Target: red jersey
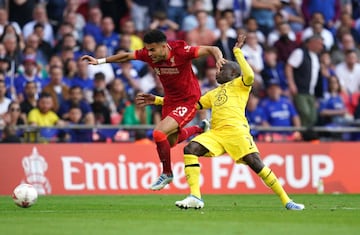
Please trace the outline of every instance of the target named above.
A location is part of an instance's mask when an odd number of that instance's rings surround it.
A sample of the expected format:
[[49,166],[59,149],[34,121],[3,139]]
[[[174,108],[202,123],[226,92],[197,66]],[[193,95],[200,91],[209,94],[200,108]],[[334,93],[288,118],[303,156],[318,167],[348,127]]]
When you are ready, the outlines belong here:
[[155,63],[153,63],[151,58],[148,56],[148,52],[146,48],[135,51],[135,57],[137,60],[141,60],[148,63],[154,70],[159,77],[164,89],[165,96],[164,99],[164,106],[177,104],[187,102],[185,103],[191,102],[195,103],[199,100],[201,93],[198,80],[192,69],[192,59],[197,58],[199,47],[186,45],[186,41],[178,40],[174,41],[168,42],[168,46],[170,50],[169,56],[166,60]]

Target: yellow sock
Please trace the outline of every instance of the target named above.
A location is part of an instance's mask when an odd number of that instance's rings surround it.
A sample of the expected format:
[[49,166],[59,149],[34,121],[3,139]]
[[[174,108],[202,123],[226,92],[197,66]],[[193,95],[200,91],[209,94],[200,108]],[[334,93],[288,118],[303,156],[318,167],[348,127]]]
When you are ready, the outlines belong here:
[[271,169],[266,166],[257,174],[262,178],[262,179],[267,186],[272,189],[273,192],[279,196],[284,206],[286,205],[286,203],[290,201],[290,199],[285,191],[279,182],[276,176],[272,171]]
[[186,179],[188,184],[190,188],[190,194],[197,197],[201,199],[200,184],[200,166],[199,161],[197,156],[189,154],[185,154],[184,156],[185,170]]

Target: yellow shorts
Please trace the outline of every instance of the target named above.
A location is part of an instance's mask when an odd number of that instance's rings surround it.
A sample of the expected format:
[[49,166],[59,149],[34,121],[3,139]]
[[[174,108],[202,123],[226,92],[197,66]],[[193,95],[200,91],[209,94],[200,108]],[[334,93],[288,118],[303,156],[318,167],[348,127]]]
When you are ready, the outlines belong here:
[[242,160],[243,157],[251,153],[259,152],[257,147],[251,135],[247,129],[245,130],[241,128],[230,127],[217,130],[210,129],[210,130],[195,137],[190,141],[198,142],[209,150],[209,153],[204,157],[212,157],[219,156],[225,153],[229,154],[232,159],[238,163],[244,163]]

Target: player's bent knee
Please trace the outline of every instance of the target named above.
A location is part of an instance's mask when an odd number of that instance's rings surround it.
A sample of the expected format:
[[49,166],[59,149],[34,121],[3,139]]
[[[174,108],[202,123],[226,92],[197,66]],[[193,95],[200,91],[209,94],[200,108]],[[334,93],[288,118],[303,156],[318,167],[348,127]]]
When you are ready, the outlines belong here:
[[209,150],[205,148],[205,147],[200,144],[196,142],[191,141],[191,142],[187,144],[184,148],[184,154],[189,154],[199,156],[204,156]]
[[158,130],[154,130],[153,133],[153,138],[155,142],[159,142],[163,141],[167,139],[167,135],[163,132]]
[[262,169],[264,166],[264,164],[259,155],[259,153],[251,153],[242,158],[242,159],[254,172],[259,173]]

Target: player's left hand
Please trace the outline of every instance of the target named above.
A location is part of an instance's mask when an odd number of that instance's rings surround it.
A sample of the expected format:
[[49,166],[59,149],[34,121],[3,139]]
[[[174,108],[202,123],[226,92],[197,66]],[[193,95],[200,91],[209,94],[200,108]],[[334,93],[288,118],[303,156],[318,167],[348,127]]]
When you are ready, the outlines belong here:
[[239,34],[237,40],[237,41],[234,47],[237,48],[241,48],[244,44],[246,39],[246,35],[244,34]]
[[155,99],[155,95],[149,94],[140,93],[136,95],[135,101],[136,105],[138,105],[142,107],[146,105],[150,105],[154,104]]

